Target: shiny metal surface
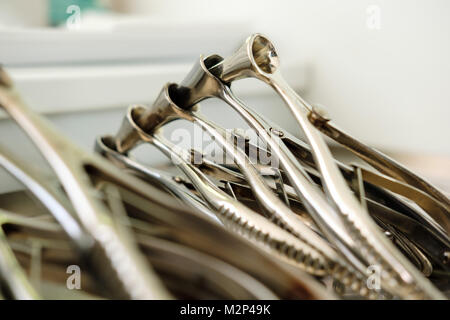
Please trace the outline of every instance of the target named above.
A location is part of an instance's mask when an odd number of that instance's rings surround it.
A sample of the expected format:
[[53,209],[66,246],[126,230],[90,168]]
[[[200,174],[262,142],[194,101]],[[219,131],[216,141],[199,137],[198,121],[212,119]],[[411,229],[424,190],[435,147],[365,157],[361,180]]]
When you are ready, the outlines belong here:
[[[163,223],[172,229],[170,235],[172,241],[181,242],[231,264],[267,285],[276,296],[287,298],[303,298],[332,297],[312,280],[298,271],[293,271],[233,234],[226,231],[220,226],[207,220],[202,216],[187,211],[172,201],[172,197],[136,178],[119,171],[105,160],[82,151],[66,140],[39,117],[24,107],[8,88],[2,88],[0,95],[1,105],[11,112],[20,125],[30,134],[46,157],[53,166],[59,182],[63,185],[68,195],[68,203],[74,206],[75,217],[89,234],[106,223],[112,223],[93,236],[105,237],[111,231],[122,237],[128,232],[117,223],[122,220],[120,210],[122,200],[127,206],[126,212],[144,221]],[[135,268],[143,265],[135,262],[143,261],[142,253],[136,253],[142,258],[130,257],[134,249],[128,246],[120,261],[113,259],[109,261],[119,274],[127,277],[119,278],[127,286],[124,291],[132,298],[142,298],[147,294],[146,298],[167,297],[165,289],[153,282],[146,293],[141,290],[149,274],[154,274],[148,264],[138,273],[123,267],[128,256],[135,261],[131,267]],[[52,188],[22,167],[4,159],[3,164],[17,177],[39,197],[56,218],[58,211],[51,203],[57,201],[64,202],[51,192]],[[93,255],[93,264],[105,270],[108,265],[97,252],[90,250],[87,254]],[[111,293],[118,294],[120,290],[113,278],[109,278],[105,284],[113,285]],[[109,251],[113,258],[120,254],[120,247],[111,246],[114,252]],[[270,297],[259,290],[253,297]],[[109,246],[115,243],[114,239],[104,239]],[[106,199],[109,209],[103,204]],[[140,283],[130,283],[134,279]],[[105,219],[98,221],[99,216]],[[159,284],[161,279],[155,278]],[[65,215],[60,215],[61,221]]]
[[[390,290],[394,292],[400,289],[404,292],[396,292],[402,297],[414,297],[443,298],[439,291],[413,267],[411,263],[400,254],[377,228],[365,209],[360,206],[346,184],[325,142],[320,133],[311,123],[308,118],[312,108],[308,103],[292,90],[282,77],[279,68],[279,58],[273,44],[266,38],[259,34],[254,34],[247,39],[240,49],[235,53],[210,69],[215,74],[225,83],[244,78],[253,77],[265,82],[271,86],[283,99],[305,135],[311,147],[315,161],[322,177],[327,194],[339,210],[341,218],[352,227],[351,237],[363,248],[369,249],[363,255],[370,264],[381,264],[385,270],[384,276],[390,284]],[[398,286],[397,281],[402,282],[404,286]]]
[[118,165],[124,168],[130,169],[139,174],[145,179],[148,179],[161,185],[168,189],[168,191],[180,199],[184,204],[185,202],[197,210],[194,212],[200,212],[213,221],[220,224],[221,223],[214,213],[207,208],[202,200],[188,191],[179,184],[174,181],[174,177],[168,175],[168,174],[138,163],[137,161],[114,150],[114,141],[112,136],[106,136],[108,137],[97,138],[95,149],[98,152],[108,159],[115,162]]
[[[211,56],[204,59],[200,58],[184,81],[180,85],[176,96],[178,104],[185,108],[190,108],[196,103],[208,97],[216,97],[221,99],[237,111],[268,145],[272,154],[275,154],[298,195],[306,206],[316,222],[329,239],[333,239],[333,243],[346,252],[346,257],[355,268],[363,272],[368,264],[357,252],[357,245],[348,235],[343,224],[337,218],[337,211],[327,203],[323,195],[311,182],[308,175],[304,171],[296,162],[292,155],[280,140],[279,131],[277,135],[273,133],[273,128],[259,116],[253,112],[238,99],[234,95],[229,87],[212,74],[208,68],[212,68],[224,59],[218,56]],[[280,212],[280,208],[285,208],[278,199],[276,203],[268,204],[269,208],[279,208],[274,213],[287,225],[294,229],[297,235],[307,239],[315,239],[308,234],[303,232],[300,228],[296,230],[293,226],[297,220],[293,217],[292,213],[286,210]],[[267,199],[267,193],[262,193],[260,188],[255,190],[255,194]]]
[[450,200],[443,192],[396,161],[379,151],[366,145],[338,129],[329,119],[324,120],[312,110],[310,118],[312,124],[323,133],[344,146],[378,170],[383,173],[400,181],[408,184],[420,190],[442,204],[440,204],[446,211],[444,216],[436,214],[432,216],[444,227],[448,235],[450,232],[450,220],[449,216],[450,206]]
[[11,248],[7,242],[5,234],[3,230],[3,225],[12,222],[16,222],[13,216],[3,211],[0,211],[0,278],[6,285],[7,289],[15,299],[30,300],[41,299],[37,291],[36,291],[28,280],[25,274],[21,268]]
[[[262,34],[254,34],[231,56],[224,58],[217,55],[201,56],[181,83],[167,83],[150,107],[138,105],[130,106],[116,135],[102,135],[95,140],[95,155],[81,149],[23,103],[6,73],[0,67],[0,105],[29,137],[51,167],[53,174],[45,176],[26,161],[1,148],[0,165],[21,184],[31,197],[26,201],[22,191],[0,195],[0,272],[1,298],[28,299],[50,298],[64,293],[66,266],[70,264],[80,265],[86,273],[86,284],[80,292],[66,297],[151,299],[320,299],[353,297],[375,299],[445,299],[450,277],[449,199],[444,194],[423,179],[376,150],[337,129],[319,109],[310,105],[291,88],[281,75],[279,58],[273,43]],[[281,97],[306,139],[305,143],[250,108],[233,93],[232,84],[242,78],[255,78],[267,84]],[[208,134],[230,162],[222,162],[205,151],[177,146],[164,136],[163,131],[169,123],[179,120],[190,122]],[[257,135],[257,146],[237,127],[230,132],[201,114],[199,103],[210,98],[220,100],[225,106],[223,112],[236,112]],[[177,175],[145,165],[130,154],[142,144],[152,144],[182,173]],[[337,161],[326,144],[322,132],[342,144],[375,169],[369,169],[363,164]],[[369,284],[377,276],[380,287]]]
[[[96,196],[86,171],[89,168],[103,170],[117,178],[118,174],[111,165],[96,157],[83,151],[58,133],[45,121],[26,107],[12,87],[3,85],[0,89],[0,105],[6,110],[31,138],[48,161],[59,178],[72,204],[80,222],[99,248],[99,253],[103,255],[109,262],[113,276],[117,278],[119,287],[123,287],[124,294],[134,298],[169,298],[170,296],[161,284],[158,278],[153,275],[149,267],[133,246],[132,242],[124,232],[119,233],[111,219],[111,215],[106,207]],[[98,255],[92,258],[98,259]]]
[[[412,242],[430,257],[437,268],[444,270],[449,270],[448,262],[443,259],[450,246],[447,241],[434,232],[425,225],[406,214],[409,213],[416,213],[416,210],[398,212],[386,206],[386,200],[403,205],[403,202],[378,188],[373,191],[373,187],[364,190],[365,196],[364,201],[372,217],[378,221],[396,228],[400,232],[408,237],[401,237],[408,242]],[[202,164],[198,165],[205,172],[210,176],[221,179],[223,181],[228,181],[226,186],[220,187],[224,190],[231,188],[233,193],[238,200],[248,199],[250,193],[249,188],[242,174],[236,172],[222,166],[204,160]],[[286,196],[291,204],[302,202],[290,185],[284,185]],[[318,173],[310,169],[306,168],[307,173],[316,181],[320,179]],[[343,171],[349,185],[351,185],[353,174]],[[313,230],[318,231],[313,224],[302,216],[301,219]],[[271,179],[267,181],[275,193],[276,185]],[[414,258],[411,254],[407,257]],[[403,209],[403,207],[399,207],[398,210]],[[367,186],[366,182],[362,187]]]
[[[140,137],[140,140],[153,144],[174,162],[189,178],[208,204],[217,211],[221,220],[227,225],[245,235],[251,240],[263,245],[276,255],[293,262],[305,270],[314,274],[323,275],[327,273],[329,268],[321,253],[312,248],[307,244],[275,225],[265,218],[247,208],[239,202],[233,199],[219,189],[201,172],[191,163],[190,159],[185,159],[187,155],[180,152],[168,141],[158,133],[149,134],[143,131],[137,124],[134,119],[142,119],[141,115],[147,111],[143,108],[135,107],[129,109],[128,115],[124,120],[121,132],[127,132],[134,131],[134,135]],[[162,92],[167,92],[165,88]]]

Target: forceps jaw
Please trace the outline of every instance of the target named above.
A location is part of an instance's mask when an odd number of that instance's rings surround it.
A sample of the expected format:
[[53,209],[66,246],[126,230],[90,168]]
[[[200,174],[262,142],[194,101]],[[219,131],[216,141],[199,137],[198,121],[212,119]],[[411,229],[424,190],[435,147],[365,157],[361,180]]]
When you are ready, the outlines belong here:
[[130,107],[115,138],[116,148],[118,152],[125,153],[139,144],[141,140],[135,129],[131,123],[135,123],[138,125],[139,129],[147,133],[155,132],[165,124],[178,119],[192,120],[189,114],[175,104],[172,100],[177,85],[173,83],[167,83],[162,89],[154,103],[150,108],[145,108],[142,106],[136,105]]
[[261,34],[257,33],[249,37],[237,51],[218,64],[210,68],[210,72],[214,74],[224,82],[229,83],[235,80],[252,77],[257,78],[265,82],[270,84],[269,80],[277,71],[280,64],[278,55],[272,42],[266,37]]
[[194,65],[190,72],[185,78],[180,85],[171,87],[170,94],[172,99],[178,107],[187,111],[191,111],[193,115],[200,116],[195,108],[197,102],[210,98],[217,98],[225,102],[238,112],[245,118],[250,118],[250,122],[258,122],[267,132],[271,131],[271,127],[262,122],[258,117],[253,114],[249,117],[248,115],[242,113],[241,109],[248,109],[234,95],[230,88],[231,83],[227,83],[220,78],[220,71],[222,68],[223,57],[215,54],[207,56],[200,55],[199,59]]
[[176,105],[184,109],[190,109],[197,103],[208,98],[215,97],[220,97],[223,90],[223,83],[215,77],[208,69],[219,64],[224,60],[220,55],[212,55],[205,57],[201,54],[199,58],[194,64],[190,72],[178,86],[171,91],[172,98]]

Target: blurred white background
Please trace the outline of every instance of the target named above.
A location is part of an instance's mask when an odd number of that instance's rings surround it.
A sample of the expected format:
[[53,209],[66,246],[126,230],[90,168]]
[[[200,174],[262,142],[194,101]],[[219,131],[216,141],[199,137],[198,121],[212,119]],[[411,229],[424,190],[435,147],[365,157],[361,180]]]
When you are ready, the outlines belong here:
[[[174,1],[152,0],[67,1],[35,0],[1,0],[0,5],[0,59],[31,106],[37,110],[45,113],[72,138],[90,149],[96,135],[116,131],[127,104],[139,102],[151,103],[165,82],[181,80],[200,53],[228,55],[252,32],[262,32],[276,44],[282,65],[281,69],[291,83],[308,101],[324,105],[334,122],[346,131],[367,143],[394,155],[448,190],[450,170],[450,2],[446,0],[389,0],[244,1],[178,0]],[[264,85],[246,80],[236,84],[235,89],[253,106],[297,135],[297,129],[278,99]],[[18,148],[24,139],[8,120],[0,120],[0,135],[10,137],[0,144],[9,144],[25,157],[29,148]],[[236,126],[236,119],[216,102],[203,103],[205,113],[225,126]],[[80,21],[64,10],[71,4],[80,5]]]

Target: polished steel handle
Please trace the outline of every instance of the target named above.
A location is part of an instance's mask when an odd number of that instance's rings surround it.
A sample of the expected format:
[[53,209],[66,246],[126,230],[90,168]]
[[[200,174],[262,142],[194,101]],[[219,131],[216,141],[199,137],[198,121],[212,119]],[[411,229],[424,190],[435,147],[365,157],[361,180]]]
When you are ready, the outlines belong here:
[[139,252],[136,246],[125,232],[119,232],[112,219],[111,214],[101,200],[97,199],[87,171],[90,168],[100,168],[109,169],[110,164],[101,159],[85,152],[66,139],[41,117],[26,107],[8,81],[0,80],[0,104],[14,119],[30,137],[51,166],[68,196],[83,227],[95,241],[98,254],[92,256],[93,259],[99,259],[102,255],[109,263],[102,268],[110,267],[111,277],[117,279],[118,291],[129,297],[136,299],[165,299],[171,297],[160,281],[157,275],[153,273],[151,269]]

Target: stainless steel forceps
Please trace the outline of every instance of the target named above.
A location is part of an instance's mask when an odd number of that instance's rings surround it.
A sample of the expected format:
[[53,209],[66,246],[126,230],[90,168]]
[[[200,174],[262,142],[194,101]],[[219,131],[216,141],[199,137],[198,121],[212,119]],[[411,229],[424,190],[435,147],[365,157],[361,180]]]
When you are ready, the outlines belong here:
[[381,264],[386,278],[390,278],[389,283],[399,282],[403,285],[392,285],[390,290],[400,289],[399,295],[405,297],[414,297],[443,298],[439,291],[413,267],[411,263],[404,258],[378,229],[375,223],[369,216],[367,212],[359,203],[351,192],[334,161],[333,157],[320,133],[311,123],[308,118],[311,107],[308,103],[292,90],[282,77],[279,68],[279,58],[274,46],[267,38],[259,34],[254,34],[248,38],[242,46],[231,56],[211,68],[210,71],[218,76],[223,82],[228,84],[235,80],[250,77],[256,78],[270,85],[282,98],[305,134],[313,152],[315,162],[320,172],[326,192],[339,211],[340,215],[344,222],[353,231],[349,233],[358,244],[360,248],[367,248],[363,255],[370,264]]
[[89,169],[101,171],[121,182],[132,180],[131,177],[124,178],[112,165],[100,157],[92,155],[80,149],[56,131],[50,124],[26,107],[15,91],[5,72],[0,69],[0,104],[13,118],[30,137],[52,167],[72,204],[76,218],[83,229],[95,243],[97,254],[90,253],[92,259],[99,259],[102,255],[109,263],[101,265],[93,262],[93,266],[103,269],[98,274],[110,278],[107,283],[112,283],[111,279],[116,279],[115,292],[136,299],[142,298],[147,299],[158,298],[165,299],[171,296],[164,287],[137,250],[130,237],[124,232],[118,232],[107,207],[97,196],[88,174]]

